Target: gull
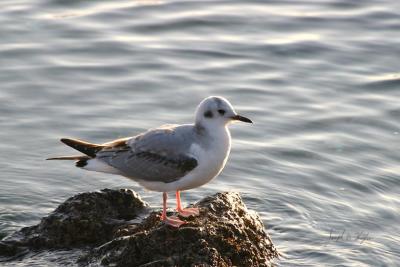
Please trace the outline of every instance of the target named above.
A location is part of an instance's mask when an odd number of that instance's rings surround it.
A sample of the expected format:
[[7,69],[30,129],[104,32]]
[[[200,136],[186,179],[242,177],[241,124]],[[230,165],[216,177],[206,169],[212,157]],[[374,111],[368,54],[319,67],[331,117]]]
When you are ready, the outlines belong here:
[[176,195],[177,212],[183,217],[200,214],[198,208],[182,208],[180,196],[180,191],[196,188],[209,182],[221,172],[227,161],[231,147],[231,137],[228,125],[233,122],[238,121],[253,123],[250,119],[237,114],[227,99],[217,96],[211,96],[204,99],[198,106],[195,113],[195,124],[163,125],[132,137],[128,137],[101,144],[90,143],[76,139],[62,138],[61,142],[79,151],[85,155],[57,157],[50,158],[47,160],[76,160],[76,167],[86,170],[121,175],[134,180],[146,189],[152,191],[163,192],[163,203],[162,220],[168,225],[179,228],[184,222],[175,216],[167,216],[167,192],[175,191]]

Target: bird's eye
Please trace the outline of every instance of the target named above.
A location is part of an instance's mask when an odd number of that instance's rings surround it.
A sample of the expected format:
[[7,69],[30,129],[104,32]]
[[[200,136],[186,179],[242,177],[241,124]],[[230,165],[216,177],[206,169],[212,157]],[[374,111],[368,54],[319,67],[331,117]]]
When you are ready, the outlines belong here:
[[213,116],[213,115],[212,111],[209,110],[204,113],[204,117],[208,118],[212,118]]
[[226,111],[222,109],[219,109],[218,112],[222,117],[224,115]]

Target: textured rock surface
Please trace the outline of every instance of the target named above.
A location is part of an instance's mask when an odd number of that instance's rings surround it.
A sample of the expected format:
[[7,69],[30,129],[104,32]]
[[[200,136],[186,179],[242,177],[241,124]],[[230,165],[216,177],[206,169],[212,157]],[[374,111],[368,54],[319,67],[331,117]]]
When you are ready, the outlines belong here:
[[140,226],[132,228],[122,228],[120,232],[121,238],[117,238],[97,249],[87,257],[80,259],[82,263],[93,263],[97,265],[136,266],[246,266],[268,266],[271,259],[278,257],[277,252],[265,231],[262,223],[257,214],[247,210],[238,193],[220,193],[210,197],[206,198],[196,205],[201,211],[200,216],[187,219],[188,223],[177,230],[159,223],[159,213],[152,213]]
[[[16,249],[23,247],[48,249],[49,248],[71,248],[83,246],[92,247],[91,251],[79,259],[79,264],[83,266],[87,265],[94,266],[104,265],[117,266],[270,266],[272,259],[277,258],[278,254],[269,237],[265,231],[262,222],[256,213],[248,211],[238,193],[220,193],[204,199],[195,205],[200,208],[200,216],[196,217],[184,218],[188,222],[178,229],[163,224],[160,220],[160,211],[151,213],[145,218],[141,220],[148,210],[145,203],[134,193],[128,190],[103,190],[102,192],[81,194],[71,198],[61,205],[38,225],[23,229],[12,237],[0,243],[0,255],[10,255],[17,253]],[[137,218],[137,223],[131,220]]]
[[148,205],[140,199],[136,193],[130,190],[115,190],[105,189],[99,192],[82,193],[70,198],[63,203],[54,211],[48,216],[43,218],[39,224],[35,226],[23,228],[11,236],[0,242],[0,255],[7,256],[12,256],[19,253],[23,253],[28,248],[35,249],[50,248],[48,249],[67,248],[72,248],[90,245],[99,245],[112,239],[114,235],[114,231],[122,224],[126,223],[127,220],[131,220],[147,210]]

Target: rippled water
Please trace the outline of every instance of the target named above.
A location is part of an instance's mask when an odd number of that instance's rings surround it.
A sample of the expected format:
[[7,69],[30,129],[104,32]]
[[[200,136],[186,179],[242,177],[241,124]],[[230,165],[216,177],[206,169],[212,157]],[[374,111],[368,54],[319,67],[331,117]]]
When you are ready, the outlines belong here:
[[[231,127],[234,140],[230,159],[223,173],[209,184],[183,194],[186,201],[192,202],[218,191],[236,190],[241,192],[248,207],[259,212],[282,256],[278,266],[398,266],[400,259],[400,199],[400,150],[400,1],[317,0],[269,1],[167,1],[148,0],[126,1],[3,0],[0,4],[0,169],[0,238],[24,226],[35,224],[65,199],[79,192],[110,188],[130,187],[136,190],[155,207],[160,207],[161,194],[143,190],[134,183],[122,177],[81,171],[68,162],[46,162],[43,158],[73,152],[57,141],[61,137],[76,137],[95,142],[104,142],[115,138],[132,135],[164,123],[187,123],[192,121],[195,107],[204,96],[219,95],[227,97],[241,113],[253,119],[254,125],[235,125]],[[45,264],[47,257],[39,257],[18,264],[29,266]]]

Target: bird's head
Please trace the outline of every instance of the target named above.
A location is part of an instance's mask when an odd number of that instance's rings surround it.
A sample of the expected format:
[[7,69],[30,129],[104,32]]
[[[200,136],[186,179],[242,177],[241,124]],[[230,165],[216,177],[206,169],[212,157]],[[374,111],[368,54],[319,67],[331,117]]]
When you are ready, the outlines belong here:
[[227,99],[219,96],[211,96],[206,98],[201,102],[197,108],[196,113],[196,125],[201,125],[206,127],[211,125],[218,126],[224,126],[232,122],[239,121],[249,123],[253,122],[249,119],[244,117],[237,114],[232,106]]

